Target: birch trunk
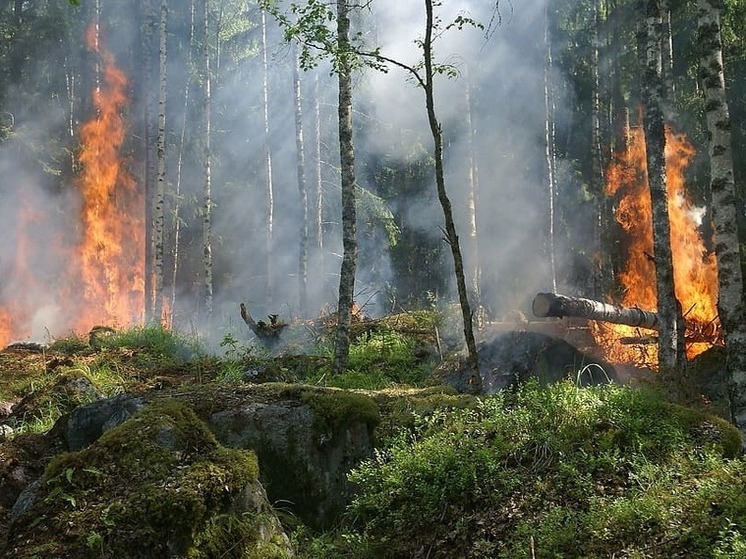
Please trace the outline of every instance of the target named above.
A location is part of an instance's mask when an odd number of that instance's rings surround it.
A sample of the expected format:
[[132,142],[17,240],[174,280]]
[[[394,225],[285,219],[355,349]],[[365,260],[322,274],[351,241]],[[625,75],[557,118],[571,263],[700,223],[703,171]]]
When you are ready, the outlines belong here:
[[154,318],[154,246],[153,213],[157,176],[157,159],[156,155],[157,135],[156,99],[157,85],[157,66],[154,62],[155,49],[155,31],[157,27],[157,22],[153,4],[154,0],[145,0],[144,70],[143,88],[145,137],[144,156],[145,224],[145,237],[146,241],[144,266],[145,322],[150,323]]
[[299,238],[298,273],[299,307],[301,316],[305,316],[307,312],[307,280],[308,258],[308,194],[305,169],[305,153],[303,127],[303,114],[301,84],[298,53],[294,51],[294,57],[293,70],[295,133],[297,171],[300,217]]
[[342,211],[343,245],[343,257],[341,266],[338,299],[338,321],[332,370],[333,373],[341,373],[346,369],[349,357],[351,312],[354,301],[354,290],[357,256],[356,222],[355,175],[352,117],[352,55],[349,40],[349,6],[347,0],[337,0],[337,17],[338,79],[339,89],[338,108]]
[[481,274],[477,217],[478,195],[478,172],[474,136],[474,126],[472,116],[471,81],[467,70],[465,78],[465,98],[467,137],[467,212],[469,235],[470,273],[470,293],[472,301],[476,308],[481,308]]
[[203,28],[202,45],[202,70],[204,103],[203,114],[203,140],[204,144],[203,161],[203,204],[202,213],[203,253],[203,271],[204,275],[203,292],[203,299],[205,316],[209,330],[211,326],[213,309],[213,281],[212,258],[212,222],[211,169],[211,85],[209,39],[209,0],[202,0],[202,12],[201,16]]
[[675,99],[675,85],[673,71],[673,45],[671,23],[671,13],[670,0],[660,0],[661,40],[661,73],[663,82],[665,109],[668,112],[672,113],[674,109]]
[[473,328],[471,307],[469,303],[462,256],[453,216],[451,203],[446,191],[445,185],[443,163],[443,143],[441,126],[437,119],[434,101],[434,87],[433,83],[434,73],[432,57],[432,45],[435,22],[434,15],[433,0],[425,0],[426,16],[425,38],[422,44],[423,51],[425,76],[424,83],[428,120],[434,143],[434,152],[436,183],[439,199],[444,215],[447,240],[450,246],[453,259],[458,293],[462,314],[464,333],[468,354],[468,363],[473,372],[471,381],[472,389],[476,392],[481,392],[481,380],[478,367],[478,356]]
[[319,80],[318,72],[314,79],[314,107],[315,153],[314,157],[315,169],[314,202],[313,206],[314,218],[314,244],[317,252],[318,264],[318,269],[324,270],[323,250],[324,246],[323,221],[323,193],[321,148],[322,144],[321,137],[321,102]]
[[166,170],[165,160],[166,156],[165,144],[166,124],[166,64],[167,60],[166,45],[166,40],[168,9],[167,0],[160,0],[160,9],[158,33],[159,39],[158,106],[156,150],[156,187],[153,205],[153,240],[154,288],[153,321],[161,323],[163,318],[164,254],[164,214]]
[[660,73],[660,9],[659,0],[642,0],[639,12],[644,19],[639,28],[638,45],[642,71],[641,88],[647,160],[647,173],[652,204],[653,222],[653,242],[655,263],[658,313],[660,324],[659,347],[659,365],[662,370],[674,370],[684,365],[683,352],[684,347],[679,309],[675,295],[668,209],[665,154],[665,133],[662,110],[663,103],[662,84]]
[[273,271],[272,260],[274,236],[274,190],[272,172],[272,156],[269,142],[270,130],[269,107],[269,83],[268,54],[266,32],[266,12],[262,9],[261,16],[261,40],[263,75],[262,89],[263,93],[264,137],[264,154],[266,177],[266,212],[265,216],[266,254],[266,304],[268,309],[272,306],[273,292]]
[[725,92],[720,25],[720,11],[723,5],[717,0],[698,0],[699,29],[699,43],[701,47],[700,76],[706,101],[705,106],[709,136],[709,149],[711,172],[710,182],[713,215],[715,248],[717,258],[719,291],[718,306],[719,316],[724,332],[726,351],[726,365],[731,381],[730,397],[732,418],[742,431],[746,434],[746,314],[743,297],[743,282],[737,225],[736,194],[734,179],[730,118]]
[[551,81],[551,74],[553,66],[553,58],[549,28],[549,4],[546,4],[544,15],[544,44],[546,56],[545,58],[544,73],[545,150],[548,214],[547,245],[547,251],[550,270],[550,281],[553,292],[557,290],[557,280],[555,250],[555,207],[556,193],[554,147],[555,140],[553,95]]
[[[181,251],[180,243],[181,239],[181,219],[180,215],[181,203],[181,189],[184,151],[186,137],[187,119],[191,90],[190,86],[192,78],[190,74],[185,80],[184,91],[184,100],[176,172],[174,195],[173,219],[172,223],[173,231],[171,282],[170,314],[168,318],[169,324],[173,325],[176,314],[177,282]],[[188,60],[187,68],[192,67],[195,38],[195,0],[190,0],[190,18]]]
[[604,176],[601,145],[601,118],[599,64],[599,52],[600,0],[593,0],[591,18],[592,31],[591,60],[592,89],[591,94],[591,188],[596,200],[595,207],[596,213],[593,234],[593,251],[596,262],[594,277],[594,296],[600,296],[606,292],[606,267],[602,238],[605,230],[607,210],[604,192],[605,181]]

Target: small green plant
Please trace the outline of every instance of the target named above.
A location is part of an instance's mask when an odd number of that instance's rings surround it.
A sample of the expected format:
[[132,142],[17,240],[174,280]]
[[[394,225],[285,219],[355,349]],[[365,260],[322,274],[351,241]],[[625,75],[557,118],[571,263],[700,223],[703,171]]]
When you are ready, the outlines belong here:
[[197,340],[180,335],[173,331],[159,326],[134,327],[128,330],[117,332],[107,336],[103,336],[98,339],[98,344],[101,349],[129,348],[138,351],[137,357],[145,364],[149,364],[155,361],[175,361],[184,362],[203,353]]
[[235,383],[243,380],[244,372],[244,367],[242,361],[232,360],[223,360],[220,364],[220,368],[216,376],[216,380],[219,382],[228,383]]

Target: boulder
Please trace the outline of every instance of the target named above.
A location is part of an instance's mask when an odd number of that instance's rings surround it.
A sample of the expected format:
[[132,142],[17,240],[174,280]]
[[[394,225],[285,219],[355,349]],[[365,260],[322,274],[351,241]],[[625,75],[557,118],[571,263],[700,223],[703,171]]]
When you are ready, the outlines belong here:
[[128,557],[133,559],[159,557],[287,557],[293,554],[259,482],[256,456],[250,451],[224,448],[186,404],[172,400],[154,402],[122,424],[109,430],[83,450],[59,455],[50,462],[40,480],[32,484],[17,502],[7,537],[6,558],[54,557],[60,559],[87,557]]
[[271,383],[262,385],[226,387],[214,386],[180,390],[177,394],[160,391],[137,395],[122,395],[81,406],[70,413],[64,426],[64,440],[69,450],[79,450],[93,443],[108,430],[122,423],[138,410],[147,409],[153,402],[176,398],[192,407],[222,445],[229,447],[254,451],[258,459],[260,474],[270,500],[295,514],[309,526],[319,528],[331,525],[349,501],[353,489],[346,478],[351,469],[373,455],[373,432],[380,419],[378,405],[368,396],[337,389]]
[[[478,359],[483,391],[490,394],[534,378],[544,385],[569,377],[581,385],[594,385],[617,381],[617,376],[613,366],[606,362],[581,351],[564,340],[541,333],[528,331],[514,331],[498,335],[478,346]],[[468,393],[472,390],[469,381],[470,372],[463,360],[456,362],[445,362],[436,370],[434,377],[437,381],[455,388],[460,392]]]

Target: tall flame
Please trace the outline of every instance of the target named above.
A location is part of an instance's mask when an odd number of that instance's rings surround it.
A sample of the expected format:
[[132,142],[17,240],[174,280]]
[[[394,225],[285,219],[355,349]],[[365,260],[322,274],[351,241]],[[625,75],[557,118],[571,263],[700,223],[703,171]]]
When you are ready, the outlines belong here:
[[[19,187],[14,233],[14,258],[6,275],[0,294],[0,346],[4,347],[9,341],[39,334],[44,328],[55,335],[71,331],[86,332],[97,323],[124,326],[142,321],[144,302],[143,272],[144,268],[144,200],[121,155],[127,128],[123,116],[128,105],[127,80],[122,71],[116,67],[113,56],[101,48],[95,31],[90,28],[87,37],[88,47],[99,56],[102,63],[102,82],[93,93],[93,104],[97,114],[80,129],[82,172],[75,186],[80,197],[78,221],[73,232],[77,240],[70,241],[69,224],[60,223],[60,211],[46,200],[32,198],[33,190],[25,186]],[[51,265],[55,273],[48,273]]]
[[[708,251],[702,238],[700,228],[703,211],[695,207],[686,190],[684,174],[696,151],[682,134],[678,134],[666,128],[666,173],[675,287],[677,298],[681,304],[687,323],[715,333],[718,329],[717,308],[717,266],[714,254]],[[621,304],[651,310],[657,307],[655,269],[653,260],[652,207],[648,184],[644,134],[640,127],[630,130],[630,144],[627,150],[617,155],[607,171],[607,193],[617,200],[615,216],[628,238],[625,269],[617,276],[624,290]],[[640,336],[633,328],[622,326],[595,325],[596,337],[611,359],[636,363],[657,364],[657,353],[654,347],[638,348],[619,344],[620,338]],[[687,355],[691,358],[711,346],[715,337],[710,340],[703,340],[688,344]]]
[[99,54],[103,63],[103,83],[94,91],[93,103],[98,115],[81,128],[82,150],[79,157],[84,168],[78,186],[83,198],[82,217],[83,237],[79,247],[76,266],[82,276],[83,297],[86,304],[79,321],[88,328],[98,322],[129,324],[134,319],[142,316],[144,295],[143,284],[144,254],[143,229],[143,199],[134,180],[127,172],[120,154],[125,137],[126,126],[122,114],[128,103],[126,92],[127,80],[122,71],[115,66],[112,54],[101,49],[93,27],[88,32],[88,46]]

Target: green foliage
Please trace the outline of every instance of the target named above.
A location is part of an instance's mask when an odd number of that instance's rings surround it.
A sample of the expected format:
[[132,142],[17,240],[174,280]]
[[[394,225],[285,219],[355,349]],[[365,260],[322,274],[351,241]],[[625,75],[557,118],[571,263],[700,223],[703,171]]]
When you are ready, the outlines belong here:
[[184,337],[171,330],[165,329],[159,326],[145,326],[114,333],[108,336],[102,336],[97,339],[98,346],[102,349],[128,348],[137,351],[137,357],[143,360],[146,364],[159,361],[184,361],[203,354],[196,339]]
[[729,458],[734,428],[700,413],[667,404],[656,393],[617,387],[578,388],[567,382],[543,389],[532,383],[512,394],[488,397],[475,409],[433,413],[418,422],[413,435],[403,435],[350,475],[360,490],[349,511],[356,529],[350,530],[373,548],[377,557],[425,556],[434,557],[528,557],[534,545],[536,557],[595,557],[710,556],[717,545],[728,553],[744,544],[741,534],[746,526],[746,462]]
[[67,355],[73,355],[89,349],[88,341],[81,336],[76,334],[72,334],[62,338],[55,339],[50,345],[50,351],[55,351]]
[[[332,376],[321,371],[327,385],[340,388],[348,388],[379,389],[399,385],[419,386],[424,382],[432,368],[432,363],[422,360],[415,355],[416,339],[384,325],[378,328],[367,330],[358,335],[350,345],[348,367],[345,373]],[[322,353],[331,355],[332,347],[324,347]]]

